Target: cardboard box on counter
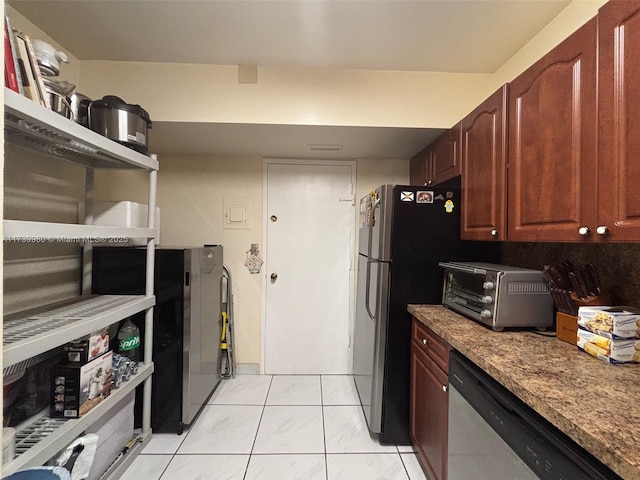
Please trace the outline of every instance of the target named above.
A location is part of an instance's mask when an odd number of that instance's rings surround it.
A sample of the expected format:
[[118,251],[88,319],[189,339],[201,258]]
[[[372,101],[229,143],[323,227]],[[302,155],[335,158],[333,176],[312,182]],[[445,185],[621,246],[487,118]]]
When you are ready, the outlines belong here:
[[611,363],[625,363],[640,362],[640,339],[613,339],[602,336],[581,328],[579,328],[577,334],[577,345],[579,349],[593,356]]
[[78,363],[85,364],[105,353],[109,350],[109,336],[108,329],[104,329],[68,343],[64,347],[64,357],[67,362],[72,363]]
[[51,392],[50,417],[79,418],[90,410],[110,394],[112,367],[112,352],[110,351],[85,364],[69,364],[53,366],[51,370]]
[[556,312],[556,337],[559,339],[574,345],[576,345],[577,341],[578,317],[561,312]]
[[633,307],[619,306],[581,306],[578,310],[578,323],[580,327],[584,329],[605,337],[614,339],[631,338],[640,338],[640,309]]

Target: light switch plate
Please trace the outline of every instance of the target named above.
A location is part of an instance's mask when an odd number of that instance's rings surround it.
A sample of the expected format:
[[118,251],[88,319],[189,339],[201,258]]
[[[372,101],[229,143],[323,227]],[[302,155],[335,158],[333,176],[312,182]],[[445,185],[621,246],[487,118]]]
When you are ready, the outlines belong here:
[[251,202],[249,197],[232,197],[232,198],[223,198],[223,229],[251,229],[250,220]]

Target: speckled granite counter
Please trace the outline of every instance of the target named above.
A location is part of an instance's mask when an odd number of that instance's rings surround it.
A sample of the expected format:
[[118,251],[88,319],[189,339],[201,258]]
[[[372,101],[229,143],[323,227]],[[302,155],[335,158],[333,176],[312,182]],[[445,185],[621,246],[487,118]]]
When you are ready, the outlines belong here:
[[581,352],[574,346],[553,337],[545,337],[531,332],[515,331],[496,332],[438,305],[408,305],[409,312],[459,351],[506,387],[562,431],[625,479],[640,479],[640,365],[612,365]]

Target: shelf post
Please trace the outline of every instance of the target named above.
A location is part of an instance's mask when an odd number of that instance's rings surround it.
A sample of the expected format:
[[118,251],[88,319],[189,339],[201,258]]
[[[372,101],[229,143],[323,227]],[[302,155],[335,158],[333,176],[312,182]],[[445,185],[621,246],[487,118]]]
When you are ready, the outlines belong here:
[[[85,168],[85,188],[84,211],[84,225],[93,225],[94,221],[94,209],[95,187],[95,171],[91,168]],[[91,294],[92,288],[92,254],[93,246],[91,242],[83,242],[83,267],[82,290],[82,294],[86,295]]]
[[[145,295],[150,296],[154,295],[154,270],[156,236],[147,239],[146,264],[146,276]],[[152,229],[156,228],[155,221],[157,181],[157,170],[149,170],[148,206],[147,227]],[[151,428],[151,407],[152,385],[152,375],[145,380],[143,389],[143,408],[142,429],[143,433],[149,432]],[[153,325],[154,307],[146,309],[145,321],[144,356],[145,362],[151,361],[153,352]],[[152,159],[157,160],[157,155],[152,155]]]

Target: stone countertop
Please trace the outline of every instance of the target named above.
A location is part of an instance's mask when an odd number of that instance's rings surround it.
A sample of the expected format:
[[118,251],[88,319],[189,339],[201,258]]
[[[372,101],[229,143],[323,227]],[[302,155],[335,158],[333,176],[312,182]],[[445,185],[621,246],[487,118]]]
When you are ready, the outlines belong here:
[[526,331],[510,331],[496,332],[439,305],[409,305],[407,311],[512,392],[593,455],[626,480],[640,479],[640,364],[612,365],[578,350],[575,346],[557,339]]

